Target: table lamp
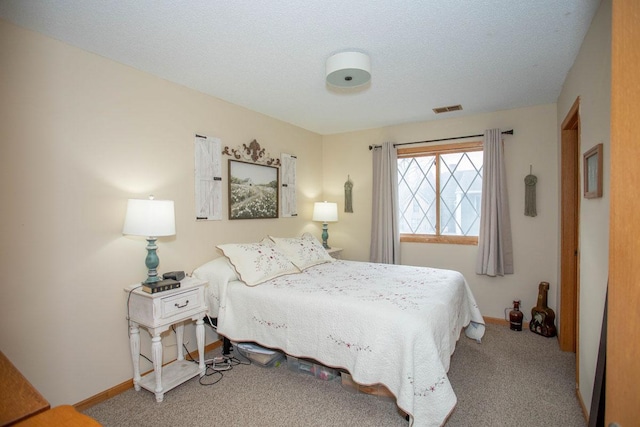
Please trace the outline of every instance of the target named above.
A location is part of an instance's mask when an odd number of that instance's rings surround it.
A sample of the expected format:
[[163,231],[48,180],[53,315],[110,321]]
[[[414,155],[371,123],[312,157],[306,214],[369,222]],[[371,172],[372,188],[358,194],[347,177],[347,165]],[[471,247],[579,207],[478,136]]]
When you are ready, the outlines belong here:
[[122,233],[126,235],[145,236],[149,245],[146,246],[147,252],[145,263],[148,269],[148,276],[144,283],[149,284],[157,282],[160,280],[157,273],[157,268],[159,264],[159,259],[156,253],[157,247],[155,243],[158,237],[175,235],[175,225],[174,202],[170,200],[155,200],[151,195],[149,199],[129,199],[127,205],[127,210]]
[[338,216],[337,203],[329,202],[315,202],[314,207],[313,216],[312,221],[318,221],[323,223],[323,230],[322,234],[323,246],[326,249],[330,249],[327,243],[328,237],[328,222],[335,222],[338,220]]

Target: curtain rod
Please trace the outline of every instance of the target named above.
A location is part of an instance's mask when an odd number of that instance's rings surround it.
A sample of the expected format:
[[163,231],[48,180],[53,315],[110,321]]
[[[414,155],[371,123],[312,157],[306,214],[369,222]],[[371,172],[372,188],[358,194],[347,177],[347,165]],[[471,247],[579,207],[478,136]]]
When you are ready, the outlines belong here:
[[[398,143],[394,144],[394,147],[405,145],[425,143],[453,140],[470,138],[479,137],[483,137],[485,134],[478,134],[476,135],[471,135],[454,137],[437,139],[421,141],[410,142],[404,143]],[[513,129],[509,130],[503,131],[500,133],[503,135],[513,135],[514,133]],[[369,150],[376,148],[380,148],[380,145],[369,145]]]

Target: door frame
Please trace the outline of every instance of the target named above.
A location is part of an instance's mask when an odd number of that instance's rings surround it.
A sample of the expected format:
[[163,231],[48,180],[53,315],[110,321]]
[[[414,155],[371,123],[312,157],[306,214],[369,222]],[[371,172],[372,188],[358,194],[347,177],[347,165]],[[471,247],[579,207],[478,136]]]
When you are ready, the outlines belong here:
[[580,97],[578,97],[567,114],[561,126],[561,225],[560,272],[560,297],[558,341],[561,351],[576,352],[576,384],[579,385],[579,360],[578,356],[579,340],[579,222],[580,200]]

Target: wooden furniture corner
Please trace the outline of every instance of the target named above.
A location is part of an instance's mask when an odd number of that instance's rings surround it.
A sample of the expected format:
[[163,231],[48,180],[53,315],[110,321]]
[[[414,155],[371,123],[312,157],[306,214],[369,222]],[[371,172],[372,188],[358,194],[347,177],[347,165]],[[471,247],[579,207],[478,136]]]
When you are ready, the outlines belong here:
[[0,350],[0,426],[10,425],[42,412],[47,411],[50,407],[49,403],[30,383]]

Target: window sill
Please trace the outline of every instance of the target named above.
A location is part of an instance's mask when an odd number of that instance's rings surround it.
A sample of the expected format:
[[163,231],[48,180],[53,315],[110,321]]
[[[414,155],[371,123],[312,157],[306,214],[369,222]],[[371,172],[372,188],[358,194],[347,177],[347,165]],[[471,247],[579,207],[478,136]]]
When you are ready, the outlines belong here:
[[448,244],[471,245],[478,245],[478,236],[439,236],[429,235],[407,234],[400,234],[400,242],[423,243],[441,243]]

